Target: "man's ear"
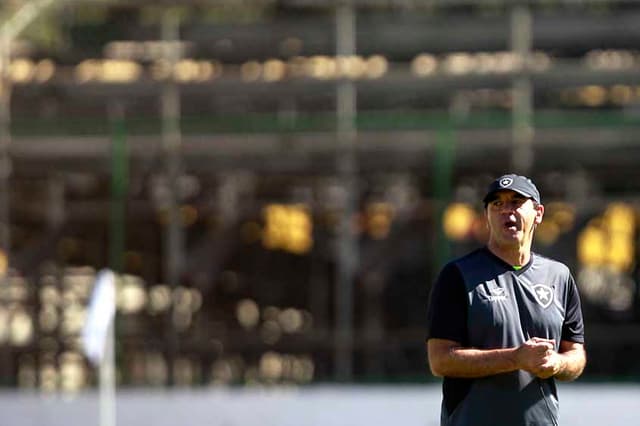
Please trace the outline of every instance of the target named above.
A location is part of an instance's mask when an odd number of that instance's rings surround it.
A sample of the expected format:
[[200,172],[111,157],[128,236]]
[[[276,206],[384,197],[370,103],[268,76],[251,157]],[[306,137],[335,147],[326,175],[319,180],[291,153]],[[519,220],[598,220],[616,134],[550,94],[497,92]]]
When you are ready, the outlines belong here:
[[536,216],[534,222],[534,223],[539,224],[541,223],[544,215],[544,210],[545,212],[544,206],[541,204],[539,204],[536,208]]

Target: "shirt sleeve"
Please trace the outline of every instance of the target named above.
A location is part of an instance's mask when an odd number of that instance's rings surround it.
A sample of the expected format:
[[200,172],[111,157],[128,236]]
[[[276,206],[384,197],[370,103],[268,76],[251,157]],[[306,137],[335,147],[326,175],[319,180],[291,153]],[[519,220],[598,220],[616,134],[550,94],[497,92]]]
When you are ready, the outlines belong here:
[[565,318],[562,329],[562,340],[565,340],[577,343],[584,343],[584,324],[579,293],[574,279],[570,274],[569,278],[565,311]]
[[427,314],[428,325],[427,334],[427,339],[434,338],[445,339],[455,341],[463,345],[467,343],[468,339],[467,324],[467,304],[466,300],[467,296],[463,280],[460,271],[455,265],[450,263],[443,268],[434,285],[431,292]]

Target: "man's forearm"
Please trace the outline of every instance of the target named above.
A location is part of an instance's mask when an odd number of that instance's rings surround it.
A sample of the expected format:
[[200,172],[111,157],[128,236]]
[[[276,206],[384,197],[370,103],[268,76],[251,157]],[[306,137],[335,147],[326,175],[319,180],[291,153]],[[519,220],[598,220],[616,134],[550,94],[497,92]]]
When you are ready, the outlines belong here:
[[558,380],[567,381],[572,381],[579,377],[583,372],[586,362],[586,355],[583,348],[576,348],[559,354],[561,361],[560,371],[555,376]]
[[515,348],[482,350],[477,349],[455,348],[450,348],[448,356],[440,357],[436,365],[432,362],[432,369],[433,373],[439,376],[443,376],[465,378],[476,378],[508,372],[518,369]]

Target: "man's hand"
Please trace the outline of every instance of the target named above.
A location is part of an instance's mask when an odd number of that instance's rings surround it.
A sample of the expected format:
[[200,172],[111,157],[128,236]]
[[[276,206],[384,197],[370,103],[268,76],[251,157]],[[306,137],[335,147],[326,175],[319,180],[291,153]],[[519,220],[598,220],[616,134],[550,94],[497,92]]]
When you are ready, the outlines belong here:
[[521,366],[521,368],[540,378],[545,379],[553,376],[561,370],[562,364],[562,359],[559,354],[555,351],[555,340],[533,337],[521,345],[517,350],[517,354],[518,362]]

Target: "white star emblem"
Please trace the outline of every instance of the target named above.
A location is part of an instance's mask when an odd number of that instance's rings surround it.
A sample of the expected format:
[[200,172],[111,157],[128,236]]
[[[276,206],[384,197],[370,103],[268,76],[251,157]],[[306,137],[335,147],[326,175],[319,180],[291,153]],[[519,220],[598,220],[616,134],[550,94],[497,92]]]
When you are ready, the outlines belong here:
[[535,292],[537,302],[545,308],[551,304],[553,300],[553,290],[548,286],[540,284],[533,286],[534,294]]
[[513,183],[513,179],[511,178],[502,178],[499,183],[501,187],[509,187]]
[[549,296],[549,291],[541,287],[537,289],[536,292],[540,300],[544,302],[545,301],[546,301]]

